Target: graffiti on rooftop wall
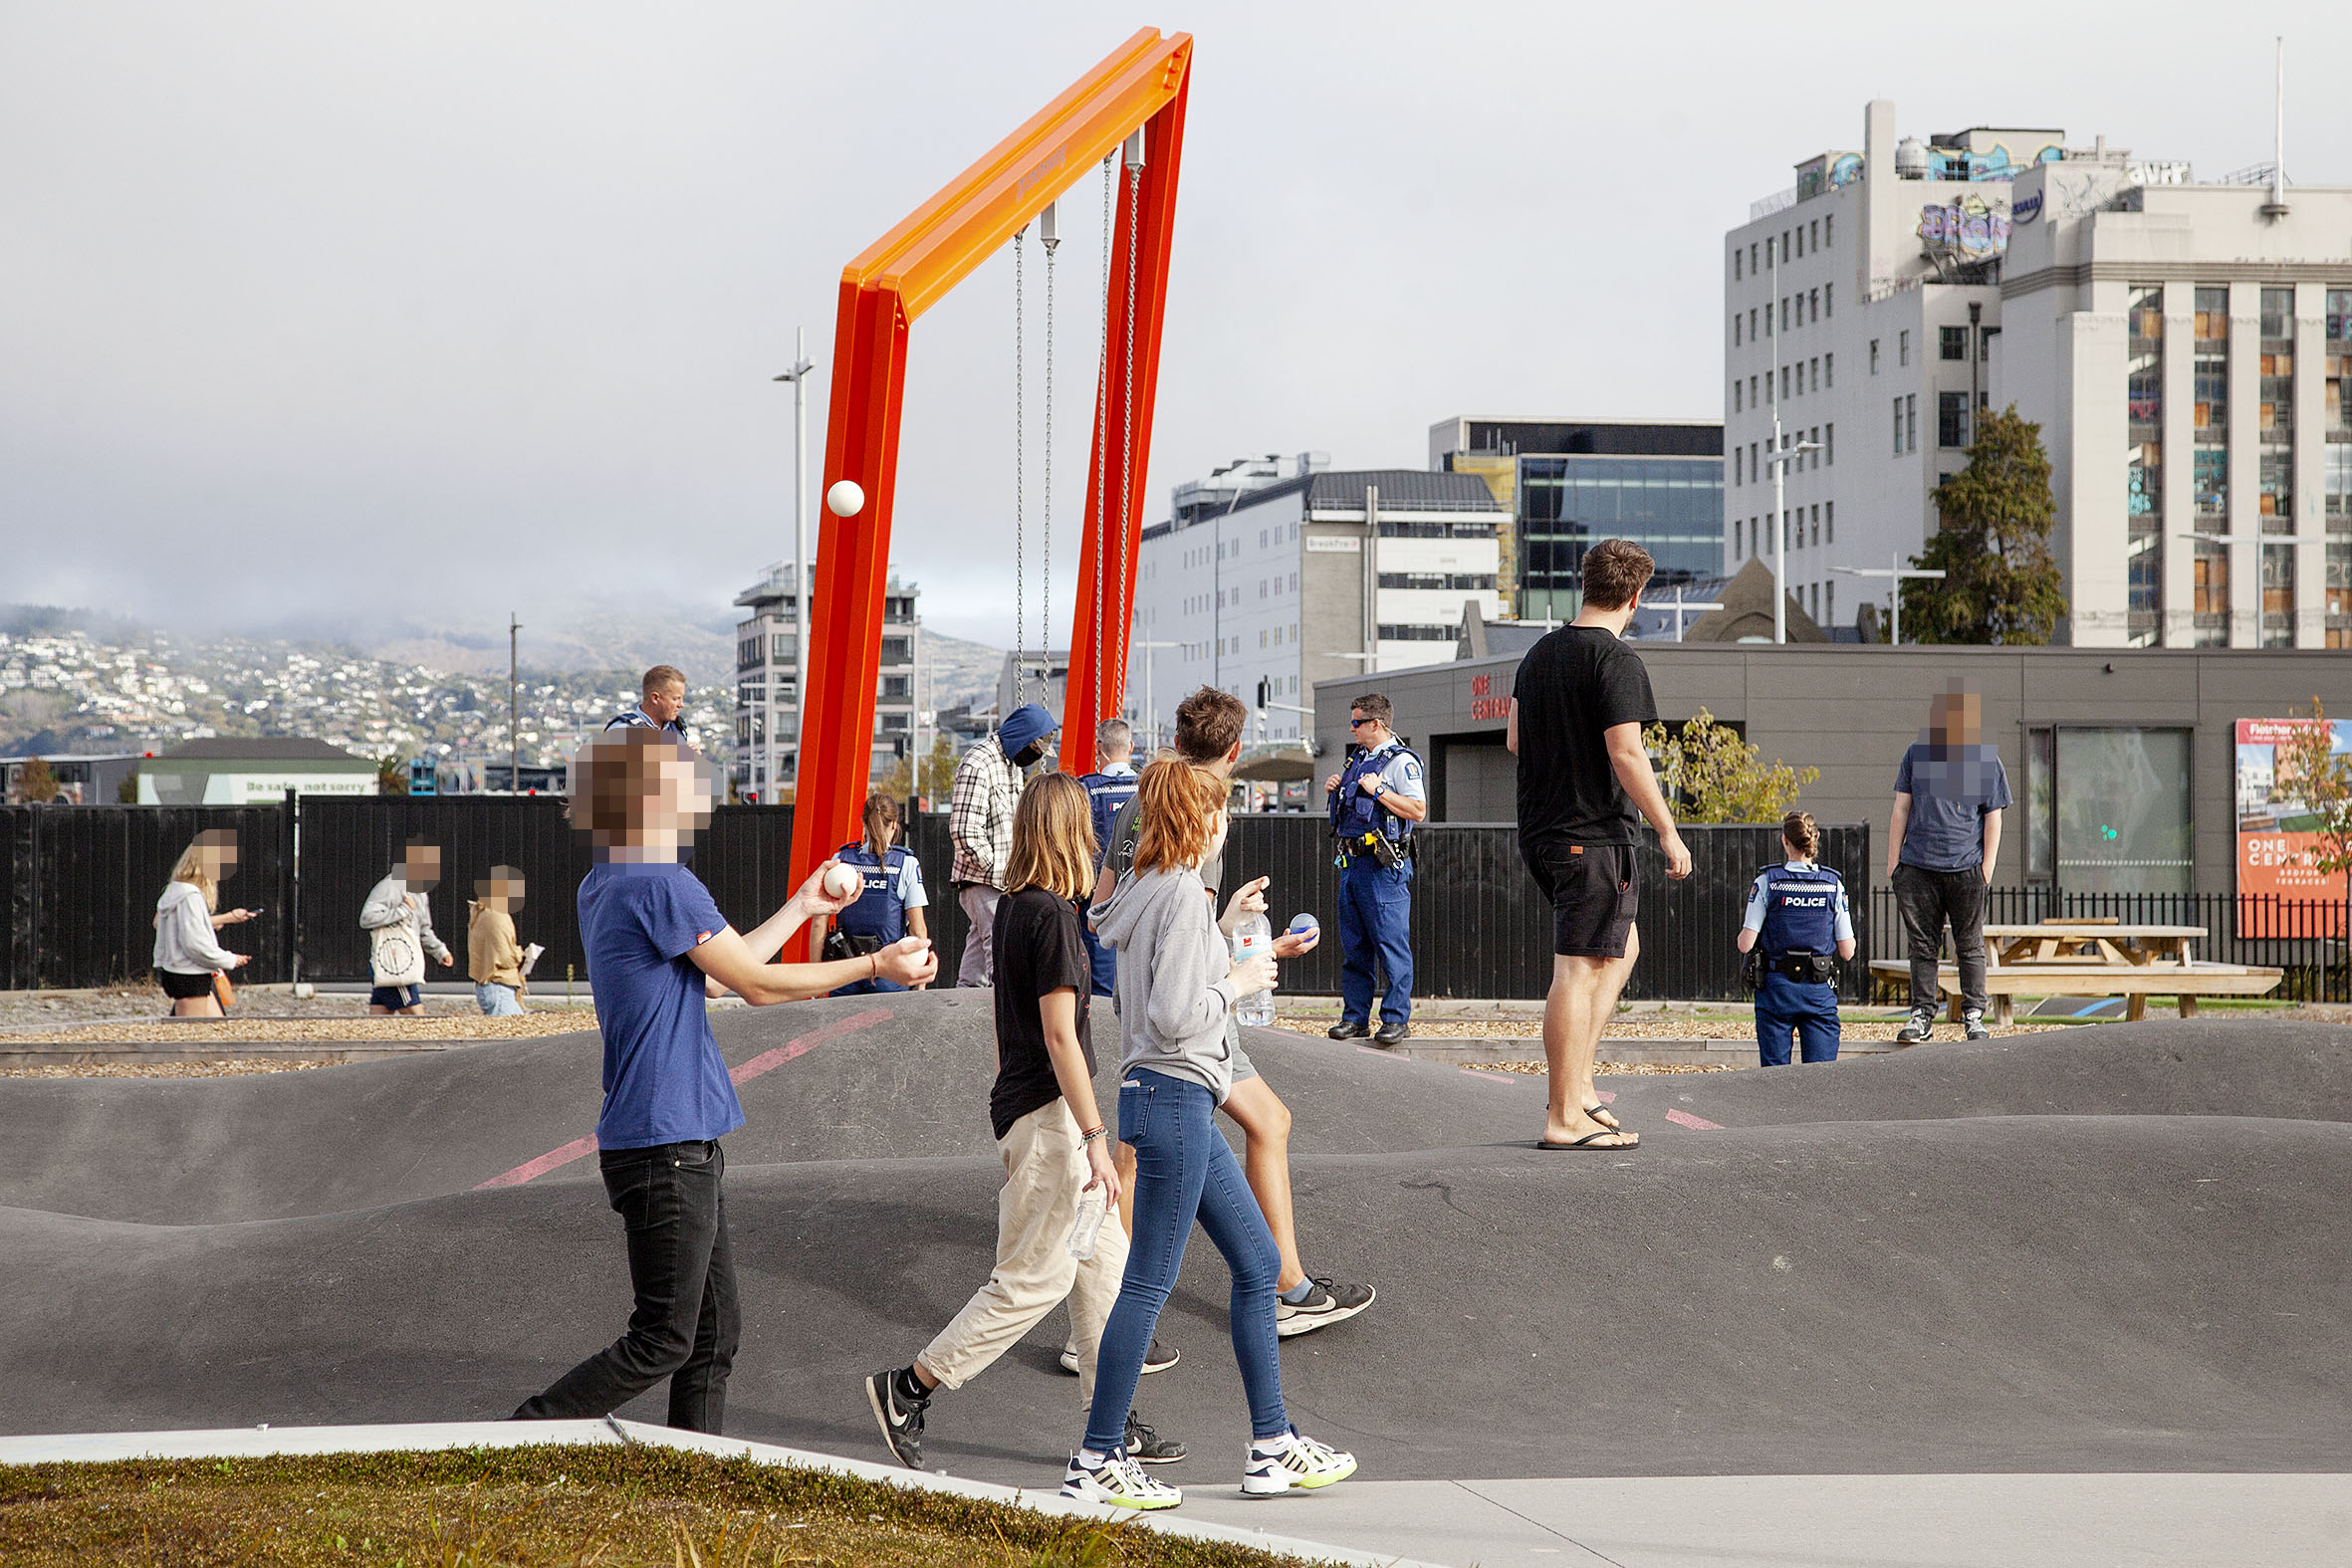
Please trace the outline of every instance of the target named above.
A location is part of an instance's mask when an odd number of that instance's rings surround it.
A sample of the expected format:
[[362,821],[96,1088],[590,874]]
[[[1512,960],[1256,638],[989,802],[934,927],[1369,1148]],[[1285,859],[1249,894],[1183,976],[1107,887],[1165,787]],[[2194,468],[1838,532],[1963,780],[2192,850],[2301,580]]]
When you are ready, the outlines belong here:
[[2053,143],[2041,147],[2028,158],[2016,159],[2001,143],[1982,151],[1955,147],[1932,146],[1927,149],[1928,162],[1927,179],[1968,182],[2009,179],[2033,164],[2060,161],[2063,157],[2063,147]]
[[1972,194],[1953,204],[1933,203],[1923,206],[1917,232],[1931,256],[1960,265],[1974,265],[1999,258],[2004,253],[2012,229],[2007,212],[1995,209],[1982,198]]

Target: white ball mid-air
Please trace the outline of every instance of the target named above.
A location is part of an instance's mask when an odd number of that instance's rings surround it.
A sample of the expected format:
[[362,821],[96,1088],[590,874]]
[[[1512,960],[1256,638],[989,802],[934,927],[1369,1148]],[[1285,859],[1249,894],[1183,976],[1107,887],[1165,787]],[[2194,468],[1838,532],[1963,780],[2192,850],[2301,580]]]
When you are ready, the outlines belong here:
[[857,515],[863,508],[865,499],[862,487],[852,480],[842,479],[828,488],[825,499],[827,508],[837,517],[848,518]]
[[836,864],[825,872],[823,883],[826,893],[834,898],[846,899],[857,893],[862,886],[863,876],[853,867],[843,864]]

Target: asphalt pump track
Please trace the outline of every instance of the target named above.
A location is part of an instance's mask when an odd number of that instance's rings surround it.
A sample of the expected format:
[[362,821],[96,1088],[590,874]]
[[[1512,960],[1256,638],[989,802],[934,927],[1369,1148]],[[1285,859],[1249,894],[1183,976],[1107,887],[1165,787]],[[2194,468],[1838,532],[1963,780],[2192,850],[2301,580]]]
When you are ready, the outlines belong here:
[[[1310,1268],[1377,1285],[1380,1302],[1360,1318],[1285,1342],[1286,1387],[1299,1427],[1358,1453],[1364,1478],[2352,1469],[2352,1276],[2342,1219],[2352,1208],[2352,1034],[2330,1025],[2162,1020],[1955,1044],[1788,1070],[1604,1079],[1639,1151],[1539,1152],[1543,1081],[1398,1058],[1365,1046],[1251,1030],[1248,1046],[1290,1108],[1299,1232]],[[186,1080],[0,1080],[1,1430],[13,1434],[494,1419],[618,1331],[630,1305],[618,1222],[605,1207],[592,1149],[600,1047],[592,1031],[263,1076]],[[988,1273],[1000,1176],[985,1112],[995,1053],[986,993],[935,992],[725,1012],[714,1023],[750,1120],[728,1143],[727,1196],[746,1312],[727,1421],[730,1435],[864,1457],[880,1455],[858,1380],[917,1351]],[[926,1454],[958,1475],[1048,1485],[1083,1424],[1073,1381],[1054,1368],[1065,1321],[1058,1311],[996,1368],[934,1404]],[[1142,1414],[1196,1454],[1170,1479],[1227,1480],[1248,1429],[1226,1333],[1224,1265],[1197,1233],[1159,1333],[1184,1359],[1139,1388]],[[1097,1023],[1103,1105],[1114,1103],[1108,1009]],[[620,1414],[659,1422],[660,1390]]]

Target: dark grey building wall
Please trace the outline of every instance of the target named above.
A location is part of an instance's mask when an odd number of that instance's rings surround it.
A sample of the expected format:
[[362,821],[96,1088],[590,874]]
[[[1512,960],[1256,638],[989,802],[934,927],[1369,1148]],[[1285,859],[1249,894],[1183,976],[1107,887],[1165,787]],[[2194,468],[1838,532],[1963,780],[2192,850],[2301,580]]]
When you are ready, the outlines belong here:
[[[2314,695],[2337,717],[2352,717],[2352,656],[2340,651],[1899,647],[1842,645],[1639,644],[1663,718],[1678,723],[1702,710],[1741,725],[1765,758],[1821,770],[1799,802],[1823,821],[1868,821],[1886,829],[1896,764],[1927,724],[1930,699],[1955,678],[1973,680],[1983,694],[1987,740],[1997,745],[2021,804],[2025,786],[2025,731],[2041,725],[2191,729],[2195,891],[2228,894],[2234,884],[2234,722],[2306,713]],[[1510,820],[1509,756],[1490,751],[1503,733],[1519,659],[1513,655],[1317,684],[1315,733],[1330,760],[1345,755],[1347,700],[1367,688],[1385,692],[1396,706],[1395,727],[1429,758],[1440,820]],[[2025,845],[2021,811],[2006,817],[1997,882],[2022,883]]]

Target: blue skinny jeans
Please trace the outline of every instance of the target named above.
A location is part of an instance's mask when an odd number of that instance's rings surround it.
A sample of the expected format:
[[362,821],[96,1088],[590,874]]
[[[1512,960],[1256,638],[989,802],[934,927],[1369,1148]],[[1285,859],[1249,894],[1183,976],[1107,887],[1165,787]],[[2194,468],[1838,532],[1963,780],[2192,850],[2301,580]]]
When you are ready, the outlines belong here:
[[1099,1343],[1096,1385],[1083,1444],[1096,1453],[1111,1453],[1124,1443],[1125,1422],[1159,1314],[1176,1280],[1196,1218],[1226,1261],[1233,1277],[1229,1325],[1257,1439],[1273,1438],[1291,1431],[1281,1386],[1276,1307],[1280,1253],[1238,1162],[1213,1123],[1215,1097],[1202,1085],[1139,1068],[1127,1073],[1119,1092],[1119,1137],[1135,1149],[1134,1228],[1123,1282]]

